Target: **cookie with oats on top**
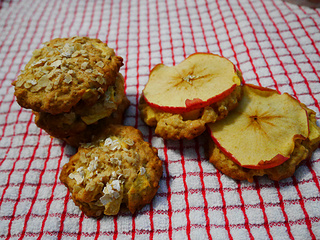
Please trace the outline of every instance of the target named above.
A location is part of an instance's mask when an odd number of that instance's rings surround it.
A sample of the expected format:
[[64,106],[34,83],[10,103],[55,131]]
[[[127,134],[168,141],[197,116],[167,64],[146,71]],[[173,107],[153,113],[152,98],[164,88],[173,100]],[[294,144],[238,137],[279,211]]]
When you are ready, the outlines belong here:
[[144,141],[142,134],[139,130],[129,126],[115,125],[111,125],[95,138],[93,142],[84,144],[79,148],[77,153],[71,157],[69,162],[63,166],[60,176],[60,180],[69,190],[74,203],[89,217],[101,217],[104,215],[117,215],[122,206],[126,206],[132,214],[152,201],[157,191],[162,173],[162,161],[159,159],[156,148],[152,147],[149,143]]
[[123,59],[115,55],[114,50],[110,48],[104,43],[97,39],[92,39],[85,37],[74,37],[70,38],[58,38],[45,43],[43,48],[34,50],[32,57],[13,84],[15,87],[15,95],[19,104],[23,107],[39,112],[47,112],[51,114],[57,114],[70,111],[76,105],[81,102],[90,106],[97,101],[101,95],[105,93],[110,85],[114,83],[118,72],[123,63]]

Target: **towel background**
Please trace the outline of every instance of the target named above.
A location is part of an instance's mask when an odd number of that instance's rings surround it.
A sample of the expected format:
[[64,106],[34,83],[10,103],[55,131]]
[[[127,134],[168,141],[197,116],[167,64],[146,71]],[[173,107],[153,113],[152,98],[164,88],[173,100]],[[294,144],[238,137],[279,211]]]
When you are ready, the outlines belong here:
[[[158,63],[169,65],[177,64],[194,52],[210,52],[222,55],[230,60],[242,71],[245,82],[272,88],[282,93],[287,92],[298,99],[316,112],[319,126],[320,77],[320,10],[297,6],[280,0],[183,0],[145,1],[111,0],[107,1],[43,0],[0,0],[0,239],[203,239],[320,239],[320,149],[316,150],[311,160],[301,166],[292,177],[279,182],[271,181],[264,177],[256,178],[253,183],[235,181],[218,172],[208,161],[204,154],[205,138],[201,136],[191,141],[165,141],[155,135],[154,131],[141,122],[137,105],[139,96],[147,81],[150,70]],[[41,47],[41,43],[57,37],[67,37],[75,35],[98,38],[105,42],[124,58],[124,65],[121,69],[126,81],[126,93],[131,103],[126,115],[124,124],[136,127],[142,131],[146,140],[158,148],[164,168],[159,190],[152,204],[146,206],[134,215],[123,213],[113,217],[105,217],[99,220],[88,218],[74,205],[67,190],[58,179],[61,168],[76,150],[56,139],[50,138],[48,134],[35,126],[32,111],[21,108],[15,101],[11,84],[31,57],[34,49]]]

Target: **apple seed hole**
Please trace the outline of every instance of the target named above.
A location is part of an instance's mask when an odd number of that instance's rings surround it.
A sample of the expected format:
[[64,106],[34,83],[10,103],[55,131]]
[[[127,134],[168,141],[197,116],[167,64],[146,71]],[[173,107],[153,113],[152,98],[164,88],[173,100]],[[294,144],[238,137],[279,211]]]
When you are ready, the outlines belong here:
[[258,121],[258,116],[251,116],[250,119],[251,117],[252,121]]

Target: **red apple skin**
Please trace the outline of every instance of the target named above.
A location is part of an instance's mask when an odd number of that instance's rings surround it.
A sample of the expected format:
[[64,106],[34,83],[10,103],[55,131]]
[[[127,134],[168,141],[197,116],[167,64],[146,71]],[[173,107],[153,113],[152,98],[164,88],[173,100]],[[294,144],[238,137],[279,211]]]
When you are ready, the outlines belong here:
[[214,142],[225,155],[238,165],[245,168],[252,169],[267,169],[275,167],[280,165],[289,159],[289,157],[285,157],[279,154],[275,156],[275,157],[268,161],[262,161],[262,160],[257,164],[259,165],[243,165],[229,152],[224,148],[223,148],[215,137],[214,137],[212,132],[210,128],[208,126],[207,129],[209,132],[211,137]]
[[205,101],[202,100],[198,98],[194,99],[188,99],[185,101],[186,107],[178,107],[160,106],[156,104],[149,102],[147,98],[143,95],[144,98],[147,104],[153,108],[166,112],[172,113],[176,113],[178,114],[188,112],[193,110],[202,108],[210,105],[223,99],[233,92],[232,91],[236,88],[237,84],[235,84],[230,88],[220,94],[213,97]]

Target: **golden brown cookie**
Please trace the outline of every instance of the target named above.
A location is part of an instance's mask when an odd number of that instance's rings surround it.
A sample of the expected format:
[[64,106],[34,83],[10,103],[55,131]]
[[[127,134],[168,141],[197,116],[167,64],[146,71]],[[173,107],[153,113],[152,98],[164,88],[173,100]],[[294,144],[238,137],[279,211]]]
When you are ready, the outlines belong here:
[[35,50],[31,59],[13,84],[15,87],[15,94],[17,101],[22,107],[31,109],[37,112],[46,112],[52,114],[58,114],[68,112],[81,101],[88,105],[92,105],[107,91],[108,87],[114,83],[117,74],[122,64],[122,58],[115,55],[114,51],[104,43],[97,39],[92,39],[85,37],[74,37],[70,38],[58,38],[45,43],[43,48]]
[[[73,136],[86,135],[90,132],[92,132],[92,128],[86,129],[91,125],[97,125],[99,120],[111,117],[112,113],[116,112],[120,104],[122,104],[122,108],[117,112],[122,114],[128,105],[128,101],[125,95],[124,88],[124,80],[121,74],[119,72],[114,83],[109,86],[107,91],[93,105],[86,105],[82,100],[69,112],[54,115],[46,112],[34,112],[35,116],[35,122],[37,126],[43,129],[53,137],[62,138],[68,138]],[[104,127],[101,123],[98,127],[102,128]],[[122,122],[113,122],[119,124]]]
[[209,160],[215,167],[226,175],[234,179],[239,180],[247,180],[252,183],[254,176],[261,176],[266,175],[272,180],[278,181],[292,176],[301,163],[301,162],[310,158],[314,150],[319,146],[320,138],[320,128],[316,125],[316,121],[315,112],[308,108],[303,104],[300,105],[307,111],[309,119],[310,130],[309,137],[304,140],[300,139],[295,141],[295,146],[293,151],[290,156],[290,158],[280,165],[271,168],[263,169],[251,169],[243,167],[237,164],[224,154],[214,142],[208,133],[208,143],[207,156]]
[[155,127],[155,133],[159,136],[165,139],[171,139],[176,140],[185,138],[188,139],[192,139],[197,136],[201,135],[206,129],[206,123],[214,122],[223,118],[227,116],[228,112],[235,108],[241,98],[241,86],[237,86],[232,93],[225,98],[208,106],[188,112],[177,114],[179,113],[173,113],[162,111],[158,109],[153,108],[149,105],[148,105],[143,97],[140,98],[139,107],[142,119],[148,126]]
[[71,157],[69,162],[63,166],[60,176],[60,180],[64,183],[69,190],[73,200],[87,216],[94,217],[101,217],[104,215],[116,215],[119,211],[122,204],[124,205],[133,213],[147,204],[151,202],[156,193],[159,186],[158,184],[162,174],[162,163],[157,154],[157,149],[152,147],[149,143],[145,142],[140,131],[130,126],[112,125],[95,138],[94,142],[85,144],[80,147],[75,155]]

